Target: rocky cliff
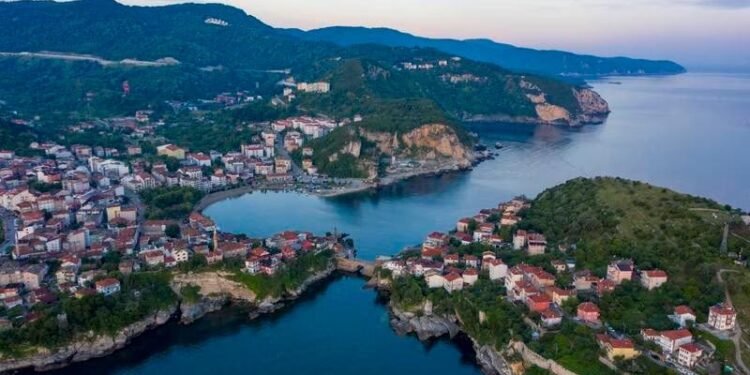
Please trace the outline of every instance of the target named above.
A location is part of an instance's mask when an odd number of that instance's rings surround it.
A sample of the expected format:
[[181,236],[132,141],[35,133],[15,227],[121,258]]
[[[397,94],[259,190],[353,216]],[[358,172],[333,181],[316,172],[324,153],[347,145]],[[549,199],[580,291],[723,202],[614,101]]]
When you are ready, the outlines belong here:
[[0,358],[0,374],[30,368],[41,371],[65,367],[70,364],[108,355],[126,346],[131,340],[149,330],[165,324],[174,316],[179,313],[183,324],[190,324],[211,312],[219,310],[231,302],[251,304],[256,307],[249,317],[254,318],[262,314],[272,312],[282,307],[284,302],[296,299],[304,293],[311,285],[328,277],[335,271],[335,266],[332,262],[328,268],[311,276],[296,289],[288,290],[284,296],[276,297],[268,297],[259,301],[256,295],[241,284],[229,279],[229,272],[213,272],[182,274],[175,275],[172,286],[178,295],[182,287],[189,285],[200,287],[201,300],[191,303],[184,302],[153,314],[124,328],[113,335],[94,335],[77,338],[67,345],[55,349],[39,348],[36,353],[18,359]]
[[106,335],[95,335],[78,338],[68,345],[55,349],[40,348],[36,353],[19,359],[6,359],[0,360],[0,373],[4,373],[25,368],[31,368],[40,371],[63,367],[69,364],[88,360],[94,358],[105,356],[125,346],[134,338],[150,329],[166,324],[177,310],[177,305],[167,309],[153,314],[124,328],[112,336]]
[[418,314],[401,310],[392,304],[391,305],[392,316],[391,323],[392,327],[398,334],[403,335],[414,333],[422,341],[447,335],[452,338],[461,330],[456,323],[455,317],[446,317],[438,315],[428,314]]
[[[475,116],[470,120],[479,121],[503,121],[546,124],[576,126],[600,123],[605,121],[610,112],[608,104],[599,94],[590,88],[582,87],[557,88],[563,92],[552,95],[536,84],[526,80],[521,80],[519,86],[525,93],[526,97],[534,107],[536,116],[522,117],[492,116]],[[566,105],[559,104],[564,100]],[[555,96],[554,101],[549,98]]]
[[[405,311],[401,309],[392,302],[389,305],[392,317],[390,323],[395,332],[401,335],[414,334],[422,341],[428,340],[446,335],[452,338],[462,331],[458,317],[450,315],[433,314],[431,302],[427,300],[419,311]],[[469,336],[472,342],[476,355],[476,360],[486,375],[510,375],[512,372],[509,364],[499,352],[489,345],[481,345],[475,340]]]

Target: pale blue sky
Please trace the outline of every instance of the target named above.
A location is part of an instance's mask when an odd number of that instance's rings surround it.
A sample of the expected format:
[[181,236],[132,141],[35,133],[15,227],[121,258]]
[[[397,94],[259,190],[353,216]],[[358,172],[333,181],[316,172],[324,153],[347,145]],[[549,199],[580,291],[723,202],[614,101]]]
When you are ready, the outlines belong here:
[[[420,35],[434,37],[469,38],[484,37],[503,42],[538,48],[551,48],[605,55],[623,55],[673,59],[692,67],[705,66],[744,66],[750,68],[750,0],[223,0],[206,2],[220,2],[236,6],[276,27],[296,27],[307,29],[335,25],[354,25],[390,27]],[[125,4],[158,5],[182,2],[178,0],[117,0]]]

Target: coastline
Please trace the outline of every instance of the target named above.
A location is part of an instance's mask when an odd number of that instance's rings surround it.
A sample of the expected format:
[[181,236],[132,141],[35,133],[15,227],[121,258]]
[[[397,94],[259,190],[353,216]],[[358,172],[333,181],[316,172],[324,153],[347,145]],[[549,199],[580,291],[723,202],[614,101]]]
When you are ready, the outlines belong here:
[[201,300],[195,303],[188,303],[181,299],[178,303],[168,309],[155,312],[140,320],[121,329],[113,335],[98,335],[79,338],[67,344],[55,349],[42,348],[35,354],[15,359],[0,359],[0,374],[13,373],[19,371],[41,372],[63,368],[73,364],[110,355],[126,347],[135,339],[147,332],[155,330],[170,322],[179,320],[180,324],[188,325],[211,313],[232,305],[239,305],[251,307],[247,319],[252,320],[276,312],[304,295],[311,287],[334,276],[338,270],[333,259],[327,268],[312,275],[295,289],[287,291],[283,296],[269,297],[259,300],[252,298],[234,298],[228,295],[210,295],[202,296]]
[[414,171],[390,174],[384,177],[377,182],[373,183],[367,183],[362,180],[357,180],[355,186],[348,186],[337,189],[322,190],[313,192],[290,188],[269,186],[260,187],[247,185],[211,193],[203,197],[193,208],[193,212],[200,212],[212,205],[225,200],[239,197],[250,193],[270,191],[278,192],[285,191],[290,191],[317,196],[323,198],[332,198],[357,193],[369,191],[388,186],[417,177],[437,176],[447,173],[458,173],[472,170],[473,166],[484,160],[480,160],[471,166],[464,167],[451,164],[432,169],[426,169]]
[[475,354],[474,359],[476,364],[485,375],[509,375],[513,374],[511,363],[506,360],[500,352],[488,345],[482,345],[462,328],[460,316],[443,316],[434,314],[430,311],[431,307],[424,306],[426,311],[421,314],[403,311],[395,306],[388,295],[388,286],[374,282],[376,292],[388,300],[387,304],[390,318],[390,324],[395,333],[401,336],[414,335],[419,341],[426,342],[448,336],[449,340],[454,340],[458,335],[462,335],[470,340]]

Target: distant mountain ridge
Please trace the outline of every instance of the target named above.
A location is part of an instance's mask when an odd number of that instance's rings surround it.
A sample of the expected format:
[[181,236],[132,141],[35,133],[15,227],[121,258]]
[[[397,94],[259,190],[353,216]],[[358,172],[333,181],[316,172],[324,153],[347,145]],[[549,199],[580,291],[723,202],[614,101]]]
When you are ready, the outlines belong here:
[[335,26],[306,31],[295,29],[287,29],[288,33],[302,39],[331,42],[343,46],[349,46],[357,44],[379,44],[394,47],[415,47],[432,48],[448,53],[478,61],[492,63],[511,70],[525,72],[559,76],[645,75],[672,74],[684,73],[686,69],[673,61],[638,59],[626,57],[602,57],[555,50],[539,50],[500,43],[487,39],[471,39],[465,40],[424,38],[389,28],[374,28]]

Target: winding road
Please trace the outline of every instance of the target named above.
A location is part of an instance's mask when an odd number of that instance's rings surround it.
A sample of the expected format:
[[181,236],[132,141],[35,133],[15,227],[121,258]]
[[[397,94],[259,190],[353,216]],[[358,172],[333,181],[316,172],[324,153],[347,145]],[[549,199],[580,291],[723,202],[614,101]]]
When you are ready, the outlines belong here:
[[[743,374],[750,374],[750,370],[743,360],[741,347],[748,344],[742,339],[742,329],[738,320],[733,334],[730,338],[735,347],[735,362],[737,366],[741,368]],[[731,296],[728,287],[724,281],[723,276],[724,273],[739,273],[739,271],[730,269],[720,269],[717,273],[717,278],[720,283],[724,284],[725,288],[725,296],[726,302],[733,305],[731,301]]]

